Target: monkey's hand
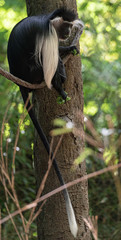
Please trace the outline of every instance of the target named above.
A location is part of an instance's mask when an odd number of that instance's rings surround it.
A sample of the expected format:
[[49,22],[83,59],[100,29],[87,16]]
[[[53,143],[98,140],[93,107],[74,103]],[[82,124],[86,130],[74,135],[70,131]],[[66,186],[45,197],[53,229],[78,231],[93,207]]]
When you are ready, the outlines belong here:
[[70,46],[71,55],[72,53],[74,56],[79,54],[79,51],[77,47],[75,46]]

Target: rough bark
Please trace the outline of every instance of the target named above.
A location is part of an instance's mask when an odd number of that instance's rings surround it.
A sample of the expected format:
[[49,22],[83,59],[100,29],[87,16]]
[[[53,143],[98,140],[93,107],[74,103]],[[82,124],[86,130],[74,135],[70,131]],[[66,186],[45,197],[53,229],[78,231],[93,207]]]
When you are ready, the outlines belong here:
[[[65,88],[72,100],[63,105],[58,105],[56,102],[57,94],[55,90],[50,90],[46,88],[39,90],[34,90],[34,106],[36,115],[49,140],[50,140],[49,132],[52,128],[52,120],[58,117],[67,117],[77,125],[81,130],[82,134],[80,138],[69,134],[64,136],[62,144],[56,157],[57,161],[65,182],[71,181],[86,174],[85,162],[78,166],[76,170],[72,171],[71,167],[72,167],[74,159],[79,155],[83,147],[83,116],[80,113],[80,118],[78,113],[83,111],[83,93],[82,89],[81,68],[81,62],[79,56],[72,56],[66,65],[67,81],[66,79]],[[70,232],[67,217],[63,195],[63,193],[60,193],[49,199],[45,205],[39,217],[37,222],[38,226],[38,239],[47,240],[73,240],[74,238]],[[86,181],[73,187],[68,189],[74,209],[76,216],[77,221],[79,225],[79,233],[77,238],[78,240],[82,239],[89,240],[90,238],[90,233],[87,227],[82,219],[82,216],[88,218],[88,202],[87,183]],[[76,0],[50,0],[46,1],[38,0],[26,0],[28,13],[30,15],[41,13],[50,12],[57,8],[61,6],[65,6],[72,9],[76,10]],[[47,170],[48,156],[37,134],[36,133],[35,140],[35,171],[37,183],[37,189],[41,182],[43,176]],[[52,167],[45,186],[44,193],[53,190],[59,186],[59,182],[53,168]],[[57,137],[55,141],[57,143]]]

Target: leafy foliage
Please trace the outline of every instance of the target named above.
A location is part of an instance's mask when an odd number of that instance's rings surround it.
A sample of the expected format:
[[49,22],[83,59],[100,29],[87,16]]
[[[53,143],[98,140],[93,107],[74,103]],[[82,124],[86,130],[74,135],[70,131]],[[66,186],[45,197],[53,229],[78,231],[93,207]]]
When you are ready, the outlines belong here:
[[[14,167],[16,183],[15,189],[16,189],[20,202],[22,208],[23,204],[30,203],[35,197],[35,181],[33,165],[33,157],[32,153],[33,139],[34,134],[33,132],[33,128],[27,115],[24,121],[20,128],[20,132],[19,141],[17,146],[16,163]],[[11,166],[13,155],[14,146],[17,130],[18,125],[20,122],[20,118],[23,111],[23,102],[20,94],[19,89],[14,83],[10,82],[0,75],[0,101],[1,105],[0,110],[0,125],[1,127],[7,106],[8,106],[8,111],[5,123],[5,127],[3,135],[3,142],[2,146],[3,152],[3,156],[9,160],[9,167]],[[15,24],[26,16],[25,1],[23,0],[15,0],[11,1],[9,0],[1,0],[0,3],[0,66],[8,70],[7,55],[7,42],[11,31]],[[19,239],[16,237],[16,233],[10,221],[9,220],[2,230],[2,239]],[[8,214],[4,205],[5,201],[6,201],[3,187],[0,184],[0,207],[2,210],[2,218]],[[9,198],[9,212],[16,210],[12,201]],[[21,221],[18,216],[15,221],[18,225],[20,229],[18,230],[23,231]],[[31,229],[32,230],[31,234],[35,233],[36,229],[33,223]],[[33,236],[32,239],[36,239]]]
[[[90,116],[98,132],[107,127],[107,115],[110,115],[113,122],[113,125],[116,129],[115,139],[117,139],[121,128],[121,115],[120,111],[121,97],[121,33],[121,6],[119,0],[94,0],[90,1],[82,0],[77,0],[79,17],[85,22],[85,30],[80,40],[80,46],[82,62],[82,72],[84,83],[84,113]],[[118,214],[118,201],[115,186],[111,174],[106,174],[89,181],[90,215],[99,215],[99,235],[100,239],[113,239],[120,240],[120,214]],[[19,197],[21,205],[26,202],[31,202],[35,196],[35,178],[34,178],[32,153],[33,143],[33,129],[27,116],[20,129],[20,134],[18,146],[18,151],[16,157],[16,163],[15,172],[17,193]],[[5,130],[3,136],[3,149],[4,157],[8,156],[10,165],[13,155],[13,151],[17,127],[20,121],[20,117],[23,112],[23,105],[18,88],[15,84],[11,83],[1,76],[0,77],[0,101],[1,105],[0,110],[0,125],[1,127],[5,112],[9,102],[9,107],[7,117],[5,124]],[[16,23],[26,16],[25,4],[25,0],[0,0],[0,66],[4,68],[8,69],[7,59],[6,55],[7,49],[7,43],[10,32]],[[83,161],[83,158],[87,157],[87,167],[89,173],[104,167],[104,162],[90,154],[88,151],[77,160]],[[9,220],[3,229],[2,239],[17,239],[14,230],[10,221]],[[0,191],[1,195],[0,200],[0,206],[3,210],[2,217],[6,216],[6,209],[4,205],[5,199],[5,195],[2,186],[0,186]],[[31,239],[36,239],[36,233],[35,226],[33,223],[32,228]],[[13,203],[9,200],[9,211],[15,211]],[[21,226],[19,216],[15,221]],[[120,151],[115,154],[120,158]],[[107,149],[106,154],[110,154]],[[65,127],[61,126],[62,127],[61,131]],[[22,230],[20,226],[20,232]]]
[[[120,45],[121,37],[121,6],[119,0],[106,0],[98,1],[94,0],[90,1],[82,0],[77,0],[79,16],[85,24],[85,30],[80,40],[82,60],[82,68],[84,84],[84,111],[85,115],[89,115],[98,133],[101,133],[102,129],[108,128],[107,118],[110,116],[112,122],[112,126],[115,127],[115,140],[112,144],[116,144],[121,127],[121,115],[120,111],[121,97],[121,43]],[[119,228],[120,220],[120,214],[118,214],[118,205],[117,195],[113,180],[110,173],[95,179],[89,180],[89,194],[91,214],[99,216],[99,239],[120,239],[120,232]],[[92,172],[104,166],[104,163],[98,158],[92,156],[87,158],[87,166],[88,172]],[[120,160],[121,158],[120,152],[116,151],[115,154]],[[111,156],[111,149],[107,149],[108,155]],[[89,146],[94,150],[94,147]]]
[[121,70],[120,66],[121,62],[121,49],[120,42],[121,38],[120,36],[121,28],[120,24],[121,20],[121,16],[120,11],[121,10],[120,1],[111,1],[87,1],[82,0],[80,5],[79,0],[78,2],[79,15],[85,24],[85,30],[82,36],[80,41],[82,57],[82,67],[84,83],[85,109],[85,114],[88,114],[99,123],[97,127],[101,127],[105,125],[105,114],[111,114],[116,127],[118,123],[118,120],[116,114],[117,109],[115,108],[120,104],[121,94]]

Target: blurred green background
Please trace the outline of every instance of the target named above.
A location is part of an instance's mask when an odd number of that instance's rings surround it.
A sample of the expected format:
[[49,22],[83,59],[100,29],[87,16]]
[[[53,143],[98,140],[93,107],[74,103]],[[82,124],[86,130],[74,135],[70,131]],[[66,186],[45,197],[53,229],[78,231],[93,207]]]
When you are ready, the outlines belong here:
[[[85,28],[80,40],[80,46],[82,66],[82,71],[84,95],[84,115],[92,121],[94,129],[97,133],[104,144],[104,152],[108,151],[109,159],[112,159],[112,148],[114,147],[113,158],[115,154],[115,160],[113,164],[120,162],[121,156],[120,145],[121,119],[121,111],[120,107],[121,101],[121,2],[118,0],[94,0],[90,1],[82,0],[77,0],[79,18],[84,22]],[[89,192],[90,216],[98,216],[98,235],[99,239],[108,240],[114,239],[121,240],[121,206],[118,198],[114,179],[111,173],[108,173],[99,177],[89,180]],[[28,116],[25,120],[21,126],[16,158],[16,164],[15,171],[17,192],[20,200],[21,206],[32,201],[35,196],[35,183],[32,152],[34,131]],[[0,75],[0,127],[6,110],[8,106],[8,112],[5,124],[5,130],[3,136],[3,154],[8,156],[9,164],[11,162],[17,128],[20,121],[20,117],[23,112],[23,104],[18,87]],[[26,16],[25,0],[0,0],[0,66],[4,69],[8,70],[8,66],[6,54],[7,48],[7,43],[10,32],[16,23]],[[99,156],[99,148],[91,143],[87,142],[86,147],[91,148],[94,153],[86,159],[88,173],[95,171],[108,165]],[[3,239],[15,239],[16,235],[12,228],[10,221],[8,221],[3,228]],[[6,210],[4,206],[5,196],[3,187],[0,184],[0,206],[3,210],[2,217],[6,216]],[[36,239],[36,229],[34,223],[31,228],[31,239]],[[93,131],[85,126],[85,132],[93,139]],[[9,200],[9,210],[14,211],[14,204]],[[19,216],[16,220],[21,230],[21,228]],[[118,179],[121,180],[121,174],[118,170]],[[108,130],[113,129],[112,134]],[[106,146],[106,139],[108,143]]]

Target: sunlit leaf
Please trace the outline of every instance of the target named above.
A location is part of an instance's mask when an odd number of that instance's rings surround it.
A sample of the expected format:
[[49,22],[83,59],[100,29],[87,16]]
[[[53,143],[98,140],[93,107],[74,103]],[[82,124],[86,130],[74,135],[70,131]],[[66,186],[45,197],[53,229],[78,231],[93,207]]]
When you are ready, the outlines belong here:
[[10,127],[9,123],[5,123],[5,127],[4,134],[5,137],[9,137],[10,135]]
[[66,121],[62,119],[58,118],[59,119],[55,119],[53,122],[53,125],[56,126],[60,127],[58,126],[63,127],[66,125]]
[[84,161],[88,156],[93,154],[93,151],[89,148],[85,148],[84,150],[76,160],[75,158],[74,164],[77,165],[78,165]]
[[98,107],[96,103],[97,102],[91,101],[87,103],[89,104],[86,106],[84,106],[84,112],[86,115],[90,115],[93,116],[97,113],[98,109]]
[[50,132],[51,135],[54,136],[66,134],[72,132],[72,129],[66,128],[57,128],[59,129],[55,129]]

